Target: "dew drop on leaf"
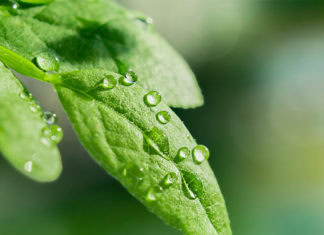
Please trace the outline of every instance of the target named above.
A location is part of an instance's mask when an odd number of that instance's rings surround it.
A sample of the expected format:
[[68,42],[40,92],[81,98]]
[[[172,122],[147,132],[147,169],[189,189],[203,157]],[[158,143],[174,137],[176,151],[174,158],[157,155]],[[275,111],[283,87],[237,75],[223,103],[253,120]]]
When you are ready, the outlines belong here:
[[169,142],[168,138],[164,132],[160,129],[156,127],[153,127],[152,130],[144,134],[144,150],[150,154],[156,154],[166,159],[168,159],[169,149]]
[[52,125],[55,124],[56,120],[56,114],[50,111],[45,111],[44,114],[44,118],[46,122],[48,125]]
[[102,81],[100,85],[101,88],[107,90],[115,88],[117,84],[117,80],[111,75],[109,75],[105,77]]
[[147,192],[145,199],[146,201],[151,202],[156,201],[156,196],[154,190],[155,192],[154,188],[150,187]]
[[149,107],[154,107],[158,105],[161,101],[161,99],[162,99],[160,94],[156,91],[151,91],[147,93],[144,97],[144,103]]
[[177,177],[176,173],[172,172],[168,173],[164,178],[162,183],[163,187],[163,188],[167,188],[174,184],[177,178]]
[[40,110],[40,106],[38,104],[34,103],[32,103],[29,107],[31,111],[36,113],[37,112]]
[[25,171],[30,173],[31,171],[32,173],[33,162],[31,161],[27,161],[24,165],[24,167]]
[[161,111],[156,114],[156,119],[157,119],[159,123],[163,124],[167,124],[171,119],[171,118],[170,114],[166,111]]
[[32,94],[30,93],[27,94],[27,93],[23,91],[23,93],[22,91],[19,95],[20,98],[24,100],[29,101],[32,99]]
[[53,142],[57,144],[62,140],[63,136],[63,132],[61,127],[57,125],[53,124],[53,126],[52,124],[50,128],[51,130],[51,134],[50,138]]
[[190,156],[190,151],[187,147],[183,147],[179,149],[176,156],[174,160],[176,161],[174,162],[178,162],[177,163],[182,161],[186,159]]
[[183,186],[183,190],[184,194],[188,199],[192,200],[196,198],[201,195],[203,191],[203,187],[202,182],[198,179],[196,175],[190,172],[184,171],[182,173]]
[[127,72],[126,72],[124,76],[119,78],[120,83],[125,86],[130,86],[134,84],[135,84],[138,79],[138,77],[134,71],[130,70]]
[[41,137],[41,142],[44,146],[49,147],[53,147],[54,146],[54,142],[53,141],[52,142],[50,138],[46,137]]
[[48,52],[43,52],[35,58],[36,65],[41,69],[45,71],[51,71],[56,72],[59,70],[60,64],[58,57],[52,53]]
[[210,154],[208,148],[206,146],[202,145],[198,145],[193,149],[192,153],[193,157],[193,161],[197,164],[201,164],[203,162],[208,159]]

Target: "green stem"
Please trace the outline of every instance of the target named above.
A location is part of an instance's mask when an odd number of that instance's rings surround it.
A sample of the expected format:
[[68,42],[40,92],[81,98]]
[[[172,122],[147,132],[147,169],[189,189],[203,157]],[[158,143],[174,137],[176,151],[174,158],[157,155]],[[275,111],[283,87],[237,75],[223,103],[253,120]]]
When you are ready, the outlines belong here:
[[30,61],[16,53],[4,47],[0,46],[0,61],[4,63],[7,66],[19,73],[25,76],[39,80],[45,82],[55,84],[60,83],[60,76],[56,74],[47,73],[43,71],[38,68]]

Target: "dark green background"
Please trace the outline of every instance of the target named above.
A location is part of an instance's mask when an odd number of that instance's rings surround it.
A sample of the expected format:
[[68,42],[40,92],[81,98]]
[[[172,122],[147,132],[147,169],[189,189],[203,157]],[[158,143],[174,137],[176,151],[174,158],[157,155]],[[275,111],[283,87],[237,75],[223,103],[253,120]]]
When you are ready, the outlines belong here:
[[[226,199],[234,234],[259,235],[289,235],[324,234],[324,68],[324,3],[319,1],[205,0],[154,0],[122,0],[124,5],[152,16],[158,29],[185,57],[196,74],[205,97],[205,106],[190,110],[176,110],[198,142],[207,145],[211,152],[210,162]],[[48,85],[22,77],[24,82],[45,109],[55,111],[59,119],[58,123],[64,128],[65,136],[60,145],[64,167],[63,174],[58,181],[48,184],[34,183],[16,172],[4,159],[0,158],[0,235],[38,235],[127,234],[142,235],[179,233],[163,224],[155,215],[149,213],[114,180],[92,161],[75,136],[55,94]]]

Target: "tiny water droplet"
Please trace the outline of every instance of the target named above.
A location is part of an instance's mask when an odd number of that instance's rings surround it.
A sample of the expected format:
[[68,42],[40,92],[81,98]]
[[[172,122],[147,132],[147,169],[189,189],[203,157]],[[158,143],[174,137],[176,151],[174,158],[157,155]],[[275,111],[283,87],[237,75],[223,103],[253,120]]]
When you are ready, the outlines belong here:
[[114,76],[110,75],[107,76],[102,80],[101,87],[102,88],[106,90],[112,89],[116,87],[117,83],[117,81]]
[[144,150],[150,154],[156,154],[166,159],[169,159],[168,155],[169,153],[169,142],[168,138],[164,132],[160,129],[156,127],[153,127],[151,131],[144,134]]
[[13,2],[11,7],[15,10],[17,10],[19,8],[19,4],[15,2]]
[[44,114],[44,118],[48,125],[52,125],[55,124],[56,120],[56,114],[50,111],[45,111]]
[[36,113],[37,112],[40,110],[40,106],[38,104],[34,103],[32,103],[29,107],[31,111]]
[[32,94],[30,93],[27,94],[27,93],[23,91],[23,93],[22,91],[19,95],[21,99],[26,100],[28,101],[32,99]]
[[52,53],[48,52],[43,52],[36,57],[35,60],[36,63],[39,68],[45,71],[52,71],[56,72],[59,70],[60,64],[58,57]]
[[176,161],[174,162],[178,162],[177,163],[182,161],[186,159],[190,156],[190,151],[187,147],[183,147],[179,149],[176,156],[174,160]]
[[32,172],[33,162],[32,161],[27,161],[24,165],[25,172],[26,170],[28,173]]
[[147,192],[145,199],[146,201],[151,202],[156,201],[156,197],[154,192],[154,188],[150,187]]
[[144,103],[149,107],[154,107],[158,105],[161,101],[161,99],[162,99],[160,94],[156,91],[151,91],[147,93],[144,97]]
[[52,140],[46,137],[41,137],[41,142],[44,146],[49,147],[55,146],[53,145],[55,144],[51,141]]
[[210,154],[208,148],[206,146],[202,145],[198,145],[193,149],[192,153],[193,157],[193,161],[197,164],[201,164],[203,162],[208,159]]
[[177,177],[176,173],[172,172],[169,173],[165,176],[163,180],[163,184],[162,184],[164,188],[167,188],[174,184],[177,178]]
[[170,114],[166,111],[161,111],[156,114],[156,119],[157,119],[159,123],[163,124],[167,124],[171,119],[171,118]]
[[138,77],[134,71],[130,70],[124,74],[126,75],[122,77],[121,76],[119,80],[122,85],[126,86],[130,86],[136,83],[138,79]]
[[42,129],[42,134],[41,132],[42,137],[41,138],[41,142],[46,146],[50,147],[54,145],[59,143],[63,137],[63,133],[62,128],[55,124],[53,124],[49,127],[47,126]]
[[146,18],[146,23],[149,24],[153,24],[153,18],[149,17]]
[[51,130],[51,134],[50,139],[56,144],[57,144],[62,140],[63,136],[63,132],[61,127],[54,124],[53,125],[52,124],[50,128]]
[[135,19],[140,22],[148,25],[153,24],[153,19],[150,17],[146,17],[140,16]]

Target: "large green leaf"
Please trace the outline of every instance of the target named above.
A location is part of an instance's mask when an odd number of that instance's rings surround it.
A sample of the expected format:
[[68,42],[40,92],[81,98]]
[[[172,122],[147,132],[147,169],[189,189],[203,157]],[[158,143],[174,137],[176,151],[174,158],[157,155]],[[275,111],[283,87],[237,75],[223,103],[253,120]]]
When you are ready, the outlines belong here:
[[56,145],[60,138],[60,134],[61,130],[55,125],[49,127],[44,119],[43,114],[39,106],[22,85],[8,69],[0,62],[0,151],[9,162],[18,170],[27,176],[37,181],[46,182],[55,180],[59,175],[62,169],[60,155]]
[[[182,161],[176,158],[179,149],[184,148],[193,149],[197,144],[181,121],[163,101],[155,107],[150,107],[144,102],[147,91],[137,84],[129,86],[122,85],[123,76],[101,70],[86,70],[60,74],[61,80],[56,88],[61,101],[83,145],[104,169],[119,180],[124,186],[150,210],[162,218],[167,223],[181,230],[186,234],[231,234],[229,223],[224,201],[213,173],[207,161],[200,164],[195,163],[193,156],[188,153],[187,158]],[[170,115],[171,119],[167,124],[163,124],[158,121],[156,115],[161,111],[165,111]]]
[[139,78],[138,84],[145,88],[157,90],[165,97],[165,102],[171,106],[188,108],[202,105],[203,99],[195,78],[185,61],[156,33],[152,24],[141,15],[126,10],[108,0],[57,0],[49,5],[19,10],[18,15],[4,18],[0,22],[0,35],[4,35],[0,39],[0,45],[8,48],[30,60],[34,59],[39,53],[55,53],[61,60],[60,72],[83,69],[96,68],[106,69],[124,74],[129,70],[133,70]]

